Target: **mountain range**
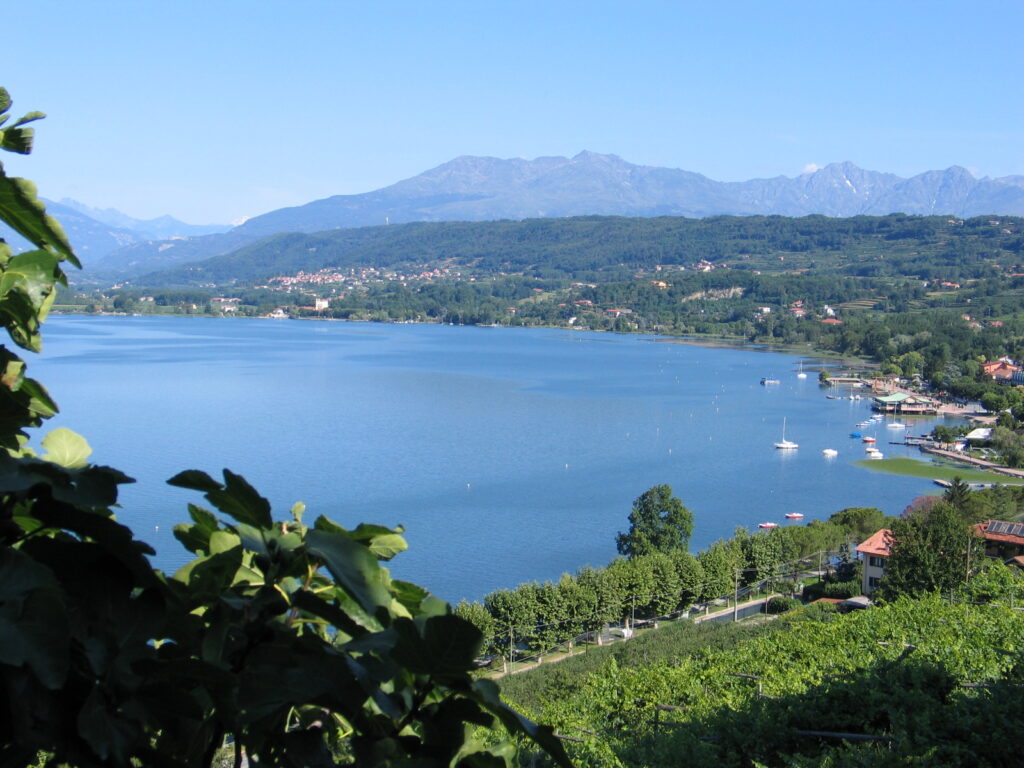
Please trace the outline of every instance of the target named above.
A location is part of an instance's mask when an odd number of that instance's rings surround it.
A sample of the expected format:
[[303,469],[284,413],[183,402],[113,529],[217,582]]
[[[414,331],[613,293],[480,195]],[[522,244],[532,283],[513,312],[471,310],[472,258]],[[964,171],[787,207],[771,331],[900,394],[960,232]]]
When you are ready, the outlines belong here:
[[[48,214],[60,222],[76,252],[91,269],[107,255],[132,245],[178,238],[198,238],[230,229],[228,225],[191,225],[168,216],[147,220],[136,219],[111,208],[101,210],[93,208],[75,200],[65,198],[58,202],[44,199]],[[15,251],[29,249],[29,243],[4,225],[0,223],[0,237],[12,245]]]
[[[864,170],[849,162],[837,163],[797,176],[723,183],[691,171],[635,165],[613,155],[584,151],[573,157],[541,157],[533,160],[464,156],[387,187],[362,194],[333,196],[257,216],[226,232],[166,240],[160,219],[142,223],[77,204],[71,208],[54,203],[51,209],[63,223],[95,273],[128,277],[224,254],[280,232],[311,232],[419,221],[475,221],[600,215],[705,217],[717,215],[848,216],[899,213],[920,215],[939,214],[966,217],[981,215],[1024,215],[1024,176],[978,179],[959,165],[906,178],[889,173]],[[63,213],[66,209],[81,218],[102,217],[103,244],[80,245],[87,223]],[[140,223],[149,225],[150,237],[140,235]]]

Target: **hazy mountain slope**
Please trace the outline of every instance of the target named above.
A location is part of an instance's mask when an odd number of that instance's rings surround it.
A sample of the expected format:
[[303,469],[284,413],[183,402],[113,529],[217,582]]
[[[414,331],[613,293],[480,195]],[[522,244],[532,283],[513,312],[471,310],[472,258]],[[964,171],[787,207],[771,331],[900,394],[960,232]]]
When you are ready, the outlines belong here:
[[[138,242],[142,239],[136,232],[100,222],[68,206],[50,201],[46,201],[47,213],[56,218],[63,227],[75,250],[84,262],[91,262],[104,255]],[[0,223],[0,236],[9,243],[17,252],[31,247],[29,243],[4,225]]]
[[116,228],[129,230],[138,234],[140,240],[161,240],[179,237],[193,237],[226,232],[231,229],[231,225],[194,225],[183,222],[168,215],[146,220],[137,219],[112,208],[98,209],[69,198],[62,198],[58,203],[73,209],[95,220]]
[[[179,238],[168,240],[139,242],[88,261],[85,265],[88,270],[88,276],[101,276],[127,278],[155,270],[166,269],[182,264],[203,260],[238,249],[260,238],[233,230],[226,233],[209,235],[196,238]],[[72,274],[71,279],[80,282]]]

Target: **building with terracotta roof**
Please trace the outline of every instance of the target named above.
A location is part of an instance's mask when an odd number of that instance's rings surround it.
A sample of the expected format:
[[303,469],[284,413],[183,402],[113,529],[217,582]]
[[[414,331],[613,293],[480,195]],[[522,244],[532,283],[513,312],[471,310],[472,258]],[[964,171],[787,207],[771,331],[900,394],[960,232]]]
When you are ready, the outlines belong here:
[[891,553],[892,535],[890,529],[881,529],[856,547],[856,551],[863,556],[864,564],[862,576],[862,590],[865,595],[870,595],[877,587],[883,575],[886,562]]
[[990,520],[972,526],[973,533],[985,539],[985,554],[990,557],[997,558],[1004,562],[1024,554],[1024,523]]
[[1019,368],[1015,365],[1003,359],[983,364],[982,367],[984,374],[989,376],[994,380],[1010,381]]

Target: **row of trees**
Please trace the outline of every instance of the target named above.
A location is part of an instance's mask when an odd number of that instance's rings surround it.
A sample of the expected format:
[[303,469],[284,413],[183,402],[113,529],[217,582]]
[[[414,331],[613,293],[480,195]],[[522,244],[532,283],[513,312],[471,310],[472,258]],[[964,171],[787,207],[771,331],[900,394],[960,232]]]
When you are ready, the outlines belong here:
[[622,556],[603,568],[586,567],[571,575],[566,573],[556,582],[530,583],[489,593],[482,602],[459,602],[454,612],[475,624],[483,632],[487,649],[496,656],[514,656],[518,649],[542,650],[569,641],[586,632],[596,632],[613,622],[628,626],[635,621],[667,616],[700,603],[731,596],[737,588],[792,576],[794,561],[821,553],[847,551],[850,540],[861,540],[883,526],[888,518],[874,507],[848,508],[833,514],[828,521],[814,521],[804,526],[789,526],[753,533],[739,527],[732,538],[718,541],[694,556],[687,549],[693,516],[673,494],[668,485],[651,488],[635,500],[630,519],[630,532],[619,534],[617,541]]

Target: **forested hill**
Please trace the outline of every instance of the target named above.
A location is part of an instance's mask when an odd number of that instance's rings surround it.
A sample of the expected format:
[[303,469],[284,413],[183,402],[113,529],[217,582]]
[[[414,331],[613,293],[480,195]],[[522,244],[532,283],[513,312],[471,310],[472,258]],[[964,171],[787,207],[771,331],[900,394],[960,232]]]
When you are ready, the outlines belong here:
[[487,222],[424,222],[312,233],[280,233],[223,255],[175,269],[153,273],[135,281],[139,285],[165,285],[254,283],[273,277],[332,268],[448,268],[469,276],[522,275],[539,278],[602,281],[626,279],[638,271],[663,266],[691,267],[705,260],[713,265],[766,272],[836,273],[863,276],[911,275],[917,277],[951,279],[988,275],[994,264],[1004,267],[1017,263],[1024,245],[1024,219],[1008,217],[960,220],[942,216],[917,217],[897,214],[880,217],[830,218],[818,215],[798,218],[772,216],[692,218],[585,217]]

